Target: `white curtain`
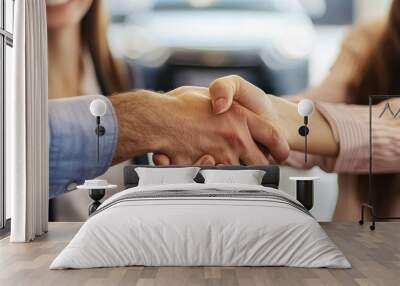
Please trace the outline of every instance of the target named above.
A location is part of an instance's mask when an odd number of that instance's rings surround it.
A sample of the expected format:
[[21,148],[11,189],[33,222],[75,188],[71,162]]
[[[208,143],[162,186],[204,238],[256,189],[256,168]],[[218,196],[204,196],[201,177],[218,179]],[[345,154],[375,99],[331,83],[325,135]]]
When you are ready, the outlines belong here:
[[45,0],[15,0],[14,47],[13,92],[6,102],[6,187],[11,189],[11,233],[10,242],[28,242],[47,231],[48,223],[48,137],[47,133],[48,123],[47,101],[48,97],[47,72],[47,32]]

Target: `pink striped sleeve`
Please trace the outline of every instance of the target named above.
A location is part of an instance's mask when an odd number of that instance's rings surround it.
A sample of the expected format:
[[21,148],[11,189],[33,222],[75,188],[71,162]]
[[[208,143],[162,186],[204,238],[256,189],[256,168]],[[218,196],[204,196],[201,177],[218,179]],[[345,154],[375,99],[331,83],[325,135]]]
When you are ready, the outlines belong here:
[[[336,158],[329,157],[313,156],[309,165],[304,167],[309,167],[312,165],[317,165],[328,171],[335,171],[341,173],[367,173],[369,166],[369,106],[363,106],[317,102],[316,107],[325,117],[332,129],[335,139],[339,144],[340,151]],[[376,108],[373,113],[372,136],[373,158],[373,164],[374,172],[396,172],[400,171],[400,118],[394,119],[389,116],[379,119],[377,114],[382,108]],[[301,157],[297,154],[292,154],[287,162],[291,165],[299,167],[301,163]],[[400,107],[400,103],[396,105]]]
[[[309,90],[302,95],[316,101],[317,108],[327,120],[339,145],[339,154],[335,157],[311,156],[308,164],[304,166],[304,155],[295,152],[291,153],[287,161],[289,165],[302,168],[307,168],[317,165],[327,171],[335,171],[341,173],[367,173],[369,166],[369,106],[344,104],[351,101],[352,97],[348,92],[348,88],[354,81],[358,82],[360,74],[359,69],[370,55],[370,48],[374,41],[378,40],[386,24],[384,19],[370,24],[357,26],[350,31],[344,42],[340,53],[328,77],[317,87]],[[383,105],[374,107],[372,130],[373,166],[374,172],[400,172],[400,116],[394,120],[391,116],[377,119]],[[400,106],[400,100],[392,100],[391,104],[396,112]]]
[[324,103],[317,103],[317,108],[324,116],[331,127],[335,139],[339,144],[339,152],[334,167],[334,171],[341,172],[353,172],[357,170],[364,172],[368,170],[369,154],[369,133],[368,106],[361,109],[350,106],[352,105]]

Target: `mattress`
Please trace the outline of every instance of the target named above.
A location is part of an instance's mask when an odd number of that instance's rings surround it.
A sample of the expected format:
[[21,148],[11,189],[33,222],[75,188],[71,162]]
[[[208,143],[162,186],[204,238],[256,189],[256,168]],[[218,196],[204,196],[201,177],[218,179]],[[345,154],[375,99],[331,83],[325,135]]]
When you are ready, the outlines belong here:
[[279,190],[262,186],[230,184],[191,184],[144,186],[130,188],[107,199],[99,208],[84,224],[72,240],[50,265],[50,269],[109,267],[140,265],[149,266],[278,266],[346,268],[351,267],[349,262],[307,210],[291,196]]

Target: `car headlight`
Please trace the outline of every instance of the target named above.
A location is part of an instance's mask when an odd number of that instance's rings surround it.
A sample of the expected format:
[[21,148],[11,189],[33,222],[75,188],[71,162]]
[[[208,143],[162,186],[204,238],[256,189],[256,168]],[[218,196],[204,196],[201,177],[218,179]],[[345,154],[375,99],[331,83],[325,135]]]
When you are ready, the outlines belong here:
[[261,52],[261,58],[268,67],[274,69],[278,69],[283,67],[298,60],[307,58],[312,51],[315,41],[315,33],[313,29],[309,27],[301,26],[291,25],[276,35]]
[[307,57],[311,52],[315,42],[315,32],[308,27],[292,26],[285,29],[284,33],[279,34],[274,41],[274,49],[283,57],[289,60],[299,59]]

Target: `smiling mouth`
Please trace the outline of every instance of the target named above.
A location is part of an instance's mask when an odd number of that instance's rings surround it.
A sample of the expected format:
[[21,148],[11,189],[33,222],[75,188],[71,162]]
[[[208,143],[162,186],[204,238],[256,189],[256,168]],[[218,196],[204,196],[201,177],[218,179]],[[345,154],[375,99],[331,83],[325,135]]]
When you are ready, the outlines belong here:
[[66,4],[72,0],[46,0],[46,5],[51,7],[52,6],[57,6]]

